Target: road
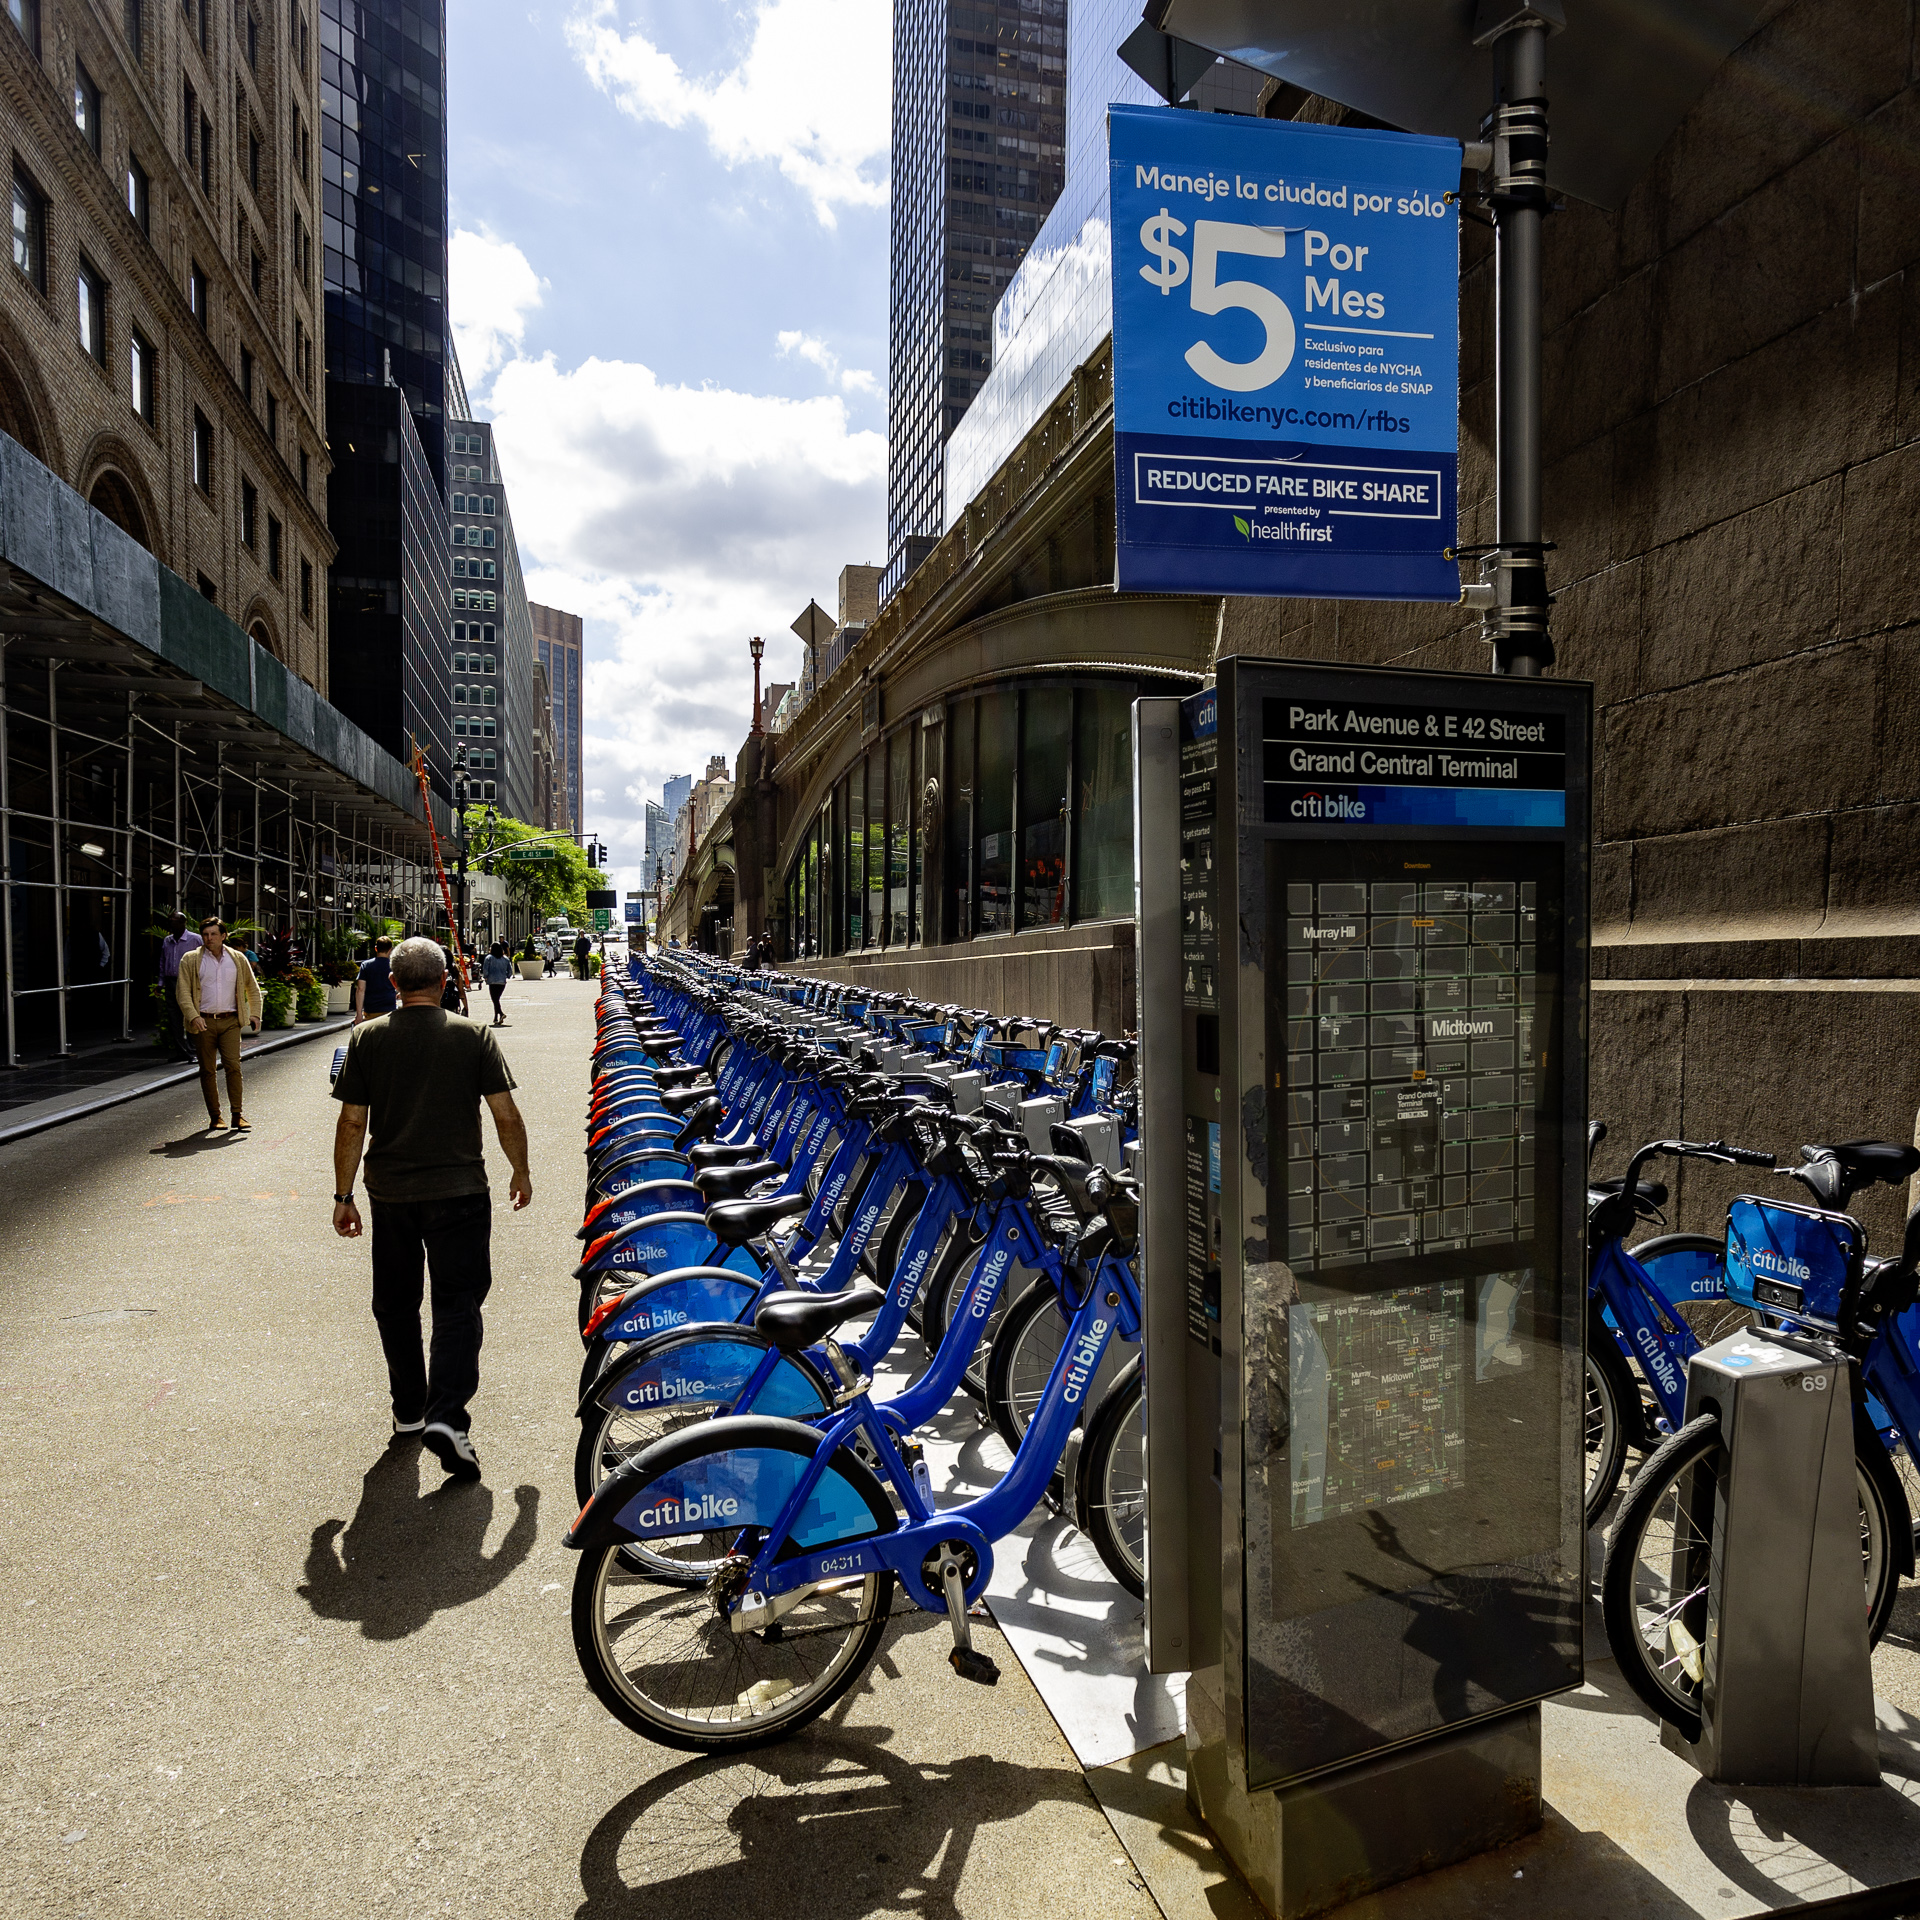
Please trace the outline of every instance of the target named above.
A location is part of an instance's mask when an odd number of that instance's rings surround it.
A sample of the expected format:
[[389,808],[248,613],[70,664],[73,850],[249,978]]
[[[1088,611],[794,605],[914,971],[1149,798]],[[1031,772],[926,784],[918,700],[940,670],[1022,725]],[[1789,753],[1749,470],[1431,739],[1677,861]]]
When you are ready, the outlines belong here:
[[584,1691],[568,1631],[576,1342],[572,1280],[592,988],[558,980],[510,987],[504,1041],[533,1137],[534,1207],[496,1217],[493,1291],[473,1428],[486,1479],[455,1487],[415,1448],[390,1449],[384,1371],[368,1307],[367,1247],[331,1235],[329,1046],[296,1047],[249,1070],[250,1137],[207,1136],[195,1088],[159,1094],[0,1151],[0,1693],[6,1733],[0,1779],[0,1912],[41,1916],[590,1916],[806,1915],[811,1920],[890,1914],[1150,1916],[1157,1912],[1020,1666],[985,1630],[1005,1677],[989,1692],[950,1675],[943,1623],[903,1618],[868,1681],[814,1730],[748,1764],[685,1759],[626,1735]]

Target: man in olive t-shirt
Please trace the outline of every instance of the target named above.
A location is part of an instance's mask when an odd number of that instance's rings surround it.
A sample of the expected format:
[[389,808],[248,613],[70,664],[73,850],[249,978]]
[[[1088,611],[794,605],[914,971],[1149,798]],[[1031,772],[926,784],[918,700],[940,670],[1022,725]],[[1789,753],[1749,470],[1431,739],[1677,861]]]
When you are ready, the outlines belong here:
[[[341,1105],[335,1140],[334,1229],[343,1237],[359,1237],[364,1227],[351,1190],[371,1125],[365,1172],[372,1216],[373,1309],[389,1368],[395,1437],[419,1436],[456,1478],[478,1479],[480,1468],[471,1442],[468,1403],[477,1388],[483,1303],[490,1288],[491,1209],[479,1111],[484,1099],[511,1167],[510,1204],[518,1211],[532,1199],[526,1128],[512,1098],[513,1079],[491,1030],[440,1007],[446,957],[437,942],[417,937],[400,943],[390,960],[399,1006],[355,1029],[332,1092]],[[427,1269],[431,1269],[433,1330],[430,1359],[422,1356],[420,1311]]]

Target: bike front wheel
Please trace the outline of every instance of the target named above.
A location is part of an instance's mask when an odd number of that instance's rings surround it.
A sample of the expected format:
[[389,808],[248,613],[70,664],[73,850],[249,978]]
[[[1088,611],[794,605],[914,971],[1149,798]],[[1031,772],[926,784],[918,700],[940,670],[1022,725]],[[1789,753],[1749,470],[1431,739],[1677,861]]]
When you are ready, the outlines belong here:
[[[1642,1701],[1690,1741],[1700,1738],[1707,1607],[1715,1515],[1728,1462],[1717,1415],[1708,1412],[1687,1423],[1652,1453],[1630,1486],[1609,1540],[1602,1596],[1608,1641],[1625,1679]],[[1887,1499],[1876,1477],[1856,1456],[1862,1579],[1870,1645],[1877,1644],[1893,1611],[1899,1579]]]
[[764,1630],[737,1635],[707,1590],[665,1586],[637,1570],[622,1547],[611,1545],[583,1552],[573,1587],[572,1619],[575,1648],[588,1685],[606,1709],[631,1730],[670,1748],[709,1752],[744,1750],[778,1741],[817,1717],[853,1686],[878,1651],[890,1613],[895,1581],[890,1571],[828,1583]]
[[1144,1599],[1146,1510],[1145,1504],[1143,1375],[1137,1358],[1124,1370],[1096,1409],[1079,1456],[1076,1491],[1076,1522],[1116,1581],[1137,1600]]
[[1631,1374],[1613,1346],[1610,1333],[1596,1324],[1590,1331],[1585,1366],[1584,1425],[1586,1479],[1585,1524],[1590,1529],[1598,1523],[1617,1487],[1627,1453],[1630,1410],[1637,1408],[1637,1394]]

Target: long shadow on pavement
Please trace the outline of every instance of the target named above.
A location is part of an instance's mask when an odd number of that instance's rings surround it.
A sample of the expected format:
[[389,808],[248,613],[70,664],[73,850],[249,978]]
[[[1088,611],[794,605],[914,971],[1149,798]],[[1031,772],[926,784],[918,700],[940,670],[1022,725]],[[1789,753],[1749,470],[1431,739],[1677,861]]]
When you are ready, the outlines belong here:
[[473,1601],[493,1590],[527,1558],[537,1535],[538,1488],[524,1484],[515,1490],[516,1516],[491,1556],[482,1551],[494,1511],[494,1492],[483,1483],[450,1481],[423,1495],[420,1490],[422,1454],[416,1442],[391,1444],[364,1476],[360,1505],[351,1523],[331,1518],[313,1529],[300,1593],[319,1618],[358,1621],[364,1638],[397,1640],[425,1626],[435,1613]]
[[575,1920],[655,1920],[664,1912],[685,1920],[729,1920],[741,1914],[806,1912],[811,1920],[862,1920],[877,1910],[951,1915],[976,1832],[985,1825],[1021,1819],[1048,1801],[1088,1805],[1088,1790],[1077,1767],[1033,1767],[978,1753],[934,1764],[911,1761],[888,1749],[891,1728],[865,1725],[856,1729],[806,1730],[790,1741],[739,1758],[699,1757],[659,1774],[615,1803],[588,1836],[579,1865],[584,1896]]
[[218,1151],[248,1137],[228,1131],[217,1133],[202,1129],[182,1139],[165,1142],[148,1150],[150,1156],[177,1159],[188,1157],[204,1152]]

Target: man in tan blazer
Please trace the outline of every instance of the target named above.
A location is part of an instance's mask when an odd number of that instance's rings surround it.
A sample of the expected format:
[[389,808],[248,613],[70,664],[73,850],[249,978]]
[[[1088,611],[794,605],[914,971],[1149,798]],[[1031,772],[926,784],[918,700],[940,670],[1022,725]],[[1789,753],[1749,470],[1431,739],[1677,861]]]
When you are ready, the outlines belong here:
[[202,1088],[212,1129],[222,1125],[216,1074],[216,1053],[225,1066],[233,1132],[251,1130],[243,1112],[241,1031],[259,1032],[263,1014],[263,997],[245,952],[227,945],[223,921],[209,917],[200,928],[203,945],[181,958],[176,989],[187,1030],[198,1048]]

